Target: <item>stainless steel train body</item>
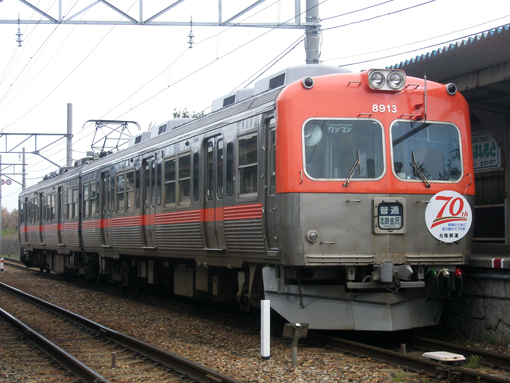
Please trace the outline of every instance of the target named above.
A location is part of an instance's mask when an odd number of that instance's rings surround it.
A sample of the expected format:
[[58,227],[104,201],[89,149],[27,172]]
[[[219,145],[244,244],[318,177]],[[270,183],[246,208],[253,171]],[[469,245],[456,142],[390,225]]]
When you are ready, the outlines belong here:
[[[469,114],[465,100],[452,87],[408,77],[397,71],[401,84],[390,81],[391,71],[376,71],[354,74],[323,66],[291,67],[256,83],[254,89],[237,92],[214,101],[212,113],[194,121],[169,121],[150,132],[151,138],[135,137],[129,148],[99,159],[88,158],[20,193],[20,239],[25,265],[82,275],[92,279],[106,278],[123,286],[158,285],[177,295],[219,301],[238,301],[245,310],[258,305],[260,299],[270,299],[271,307],[291,322],[309,323],[311,329],[396,330],[437,324],[443,301],[459,295],[463,276],[457,267],[468,263],[472,231],[466,221],[474,193]],[[433,212],[434,223],[427,223],[426,211],[443,191],[457,194],[438,197],[440,213]],[[442,224],[444,233],[436,233]]]

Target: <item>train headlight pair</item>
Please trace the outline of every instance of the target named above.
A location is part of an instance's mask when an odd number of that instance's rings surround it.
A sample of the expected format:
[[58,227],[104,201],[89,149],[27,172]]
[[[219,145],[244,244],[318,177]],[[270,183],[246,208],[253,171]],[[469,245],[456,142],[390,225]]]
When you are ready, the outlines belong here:
[[405,87],[406,77],[405,72],[400,70],[370,70],[368,74],[368,80],[370,88],[377,90],[392,90],[394,91],[403,89]]

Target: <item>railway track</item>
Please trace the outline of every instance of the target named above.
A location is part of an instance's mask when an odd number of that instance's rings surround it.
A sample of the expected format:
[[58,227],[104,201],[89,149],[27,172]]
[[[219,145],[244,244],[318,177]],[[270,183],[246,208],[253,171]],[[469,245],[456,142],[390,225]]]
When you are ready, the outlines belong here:
[[9,315],[5,311],[0,309],[0,353],[1,357],[0,366],[0,381],[42,381],[50,375],[54,381],[63,382],[77,382],[76,376],[70,373],[59,364],[49,357],[47,353],[43,352],[27,335],[27,333],[20,330],[4,319],[4,315]]
[[[496,371],[489,373],[474,370],[451,364],[441,363],[425,358],[420,355],[406,354],[343,339],[330,337],[315,333],[308,333],[308,340],[340,351],[370,358],[384,362],[417,372],[441,380],[447,379],[448,381],[457,382],[479,383],[483,382],[490,383],[509,383],[510,379],[495,374]],[[422,346],[427,344],[431,349],[436,350],[446,351],[446,343],[433,341],[429,343],[425,342],[425,338],[413,338],[417,341],[412,345],[417,347],[420,341]],[[510,360],[506,357],[495,354],[491,360],[494,362],[499,361],[498,366],[506,369]],[[480,355],[480,358],[489,358],[490,353],[473,349],[469,355]],[[450,352],[460,353],[461,349],[455,349],[454,345],[450,345]]]
[[424,337],[413,336],[408,341],[407,345],[414,349],[418,349],[424,351],[440,350],[463,355],[468,360],[477,360],[482,365],[494,368],[498,368],[510,371],[510,356],[508,355],[492,352],[453,344],[432,339],[422,338]]
[[[510,369],[510,360],[506,356],[470,348],[455,347],[455,345],[416,337],[403,341],[410,352],[406,354],[384,350],[384,349],[330,337],[317,336],[313,333],[309,333],[307,341],[328,346],[346,353],[363,356],[407,369],[439,379],[447,379],[451,381],[482,382],[510,382],[507,378],[501,376],[501,370],[496,376],[492,372],[495,368]],[[468,359],[475,357],[486,367],[475,370],[471,370],[458,366],[440,363],[423,358],[421,354],[427,351],[440,351],[438,350],[462,354]],[[118,289],[114,288],[110,290],[118,292]]]
[[[238,383],[238,381],[203,366],[101,325],[0,282],[0,297],[3,307],[8,307],[11,312],[24,322],[23,331],[35,330],[38,334],[32,333],[31,337],[39,339],[54,358],[73,371],[85,382],[120,382],[125,381],[134,382],[138,381],[151,382],[173,381],[215,383]],[[55,348],[49,345],[54,343],[59,351],[55,354]],[[10,314],[5,314],[11,321],[15,321]]]

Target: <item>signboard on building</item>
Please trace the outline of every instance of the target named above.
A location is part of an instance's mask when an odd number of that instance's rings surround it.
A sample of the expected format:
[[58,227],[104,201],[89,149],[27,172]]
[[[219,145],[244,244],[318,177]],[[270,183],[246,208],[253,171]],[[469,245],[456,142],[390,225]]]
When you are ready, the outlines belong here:
[[477,132],[472,134],[473,159],[474,163],[474,170],[479,171],[490,170],[501,167],[501,151],[496,141],[490,132],[486,131],[482,132]]

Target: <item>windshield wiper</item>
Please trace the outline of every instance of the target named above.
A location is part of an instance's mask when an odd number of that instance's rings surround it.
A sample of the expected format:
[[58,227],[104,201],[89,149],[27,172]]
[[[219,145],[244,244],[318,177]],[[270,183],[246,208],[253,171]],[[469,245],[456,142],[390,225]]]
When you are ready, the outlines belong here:
[[347,187],[349,184],[353,176],[357,166],[359,170],[359,174],[361,174],[360,159],[360,154],[358,149],[357,151],[357,159],[354,163],[348,175],[346,180],[343,185],[345,187]]
[[430,184],[425,176],[421,171],[418,166],[415,160],[415,154],[413,150],[412,153],[412,164],[414,171],[415,175],[417,174],[426,185],[427,188],[431,188]]

